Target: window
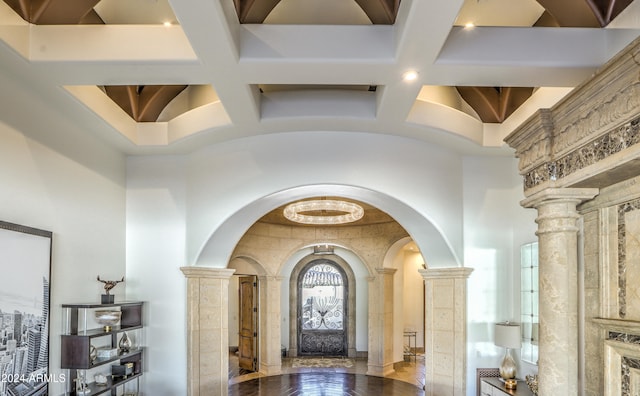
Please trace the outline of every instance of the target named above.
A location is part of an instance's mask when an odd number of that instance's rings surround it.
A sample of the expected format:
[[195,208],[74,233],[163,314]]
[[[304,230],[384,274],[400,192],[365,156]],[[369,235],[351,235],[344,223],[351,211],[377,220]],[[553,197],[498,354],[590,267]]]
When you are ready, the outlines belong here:
[[522,344],[521,359],[533,364],[537,364],[538,356],[538,343],[539,337],[538,330],[539,326],[538,301],[539,297],[538,280],[538,242],[526,244],[521,247],[521,316]]

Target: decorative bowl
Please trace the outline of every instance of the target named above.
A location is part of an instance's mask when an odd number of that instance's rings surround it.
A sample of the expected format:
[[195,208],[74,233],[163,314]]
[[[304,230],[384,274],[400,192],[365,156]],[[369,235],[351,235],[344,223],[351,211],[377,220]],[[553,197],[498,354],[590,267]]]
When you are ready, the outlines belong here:
[[106,386],[108,382],[107,377],[103,374],[96,374],[94,377],[94,379],[97,385],[100,386]]
[[117,310],[96,310],[95,313],[95,318],[98,323],[102,325],[105,331],[110,331],[112,326],[113,326],[120,322],[122,312]]

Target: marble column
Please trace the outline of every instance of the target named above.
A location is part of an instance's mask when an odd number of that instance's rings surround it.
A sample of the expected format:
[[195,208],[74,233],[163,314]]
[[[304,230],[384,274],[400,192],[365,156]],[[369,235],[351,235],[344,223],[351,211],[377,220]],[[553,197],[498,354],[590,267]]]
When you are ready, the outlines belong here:
[[282,277],[278,276],[259,276],[259,295],[260,325],[258,333],[260,334],[260,355],[259,373],[266,375],[276,375],[281,373],[281,309],[280,302]]
[[228,287],[230,278],[235,271],[234,269],[189,266],[180,268],[187,280],[187,396],[222,395],[228,395]]
[[394,293],[393,289],[395,269],[389,268],[379,268],[375,270],[378,274],[371,282],[369,288],[369,340],[368,363],[367,375],[382,376],[386,376],[394,373],[393,362],[393,315]]
[[466,332],[467,328],[466,317],[466,306],[467,280],[473,270],[472,268],[456,267],[452,268],[439,268],[418,270],[425,280],[425,396],[466,396]]
[[580,216],[576,208],[579,203],[594,198],[598,193],[598,189],[558,188],[548,188],[532,195],[521,202],[522,206],[537,209],[539,252],[539,358],[538,362],[539,392],[540,396],[555,395],[577,396],[579,387],[578,360],[579,349],[578,340],[578,254],[577,237],[578,229],[576,223]]

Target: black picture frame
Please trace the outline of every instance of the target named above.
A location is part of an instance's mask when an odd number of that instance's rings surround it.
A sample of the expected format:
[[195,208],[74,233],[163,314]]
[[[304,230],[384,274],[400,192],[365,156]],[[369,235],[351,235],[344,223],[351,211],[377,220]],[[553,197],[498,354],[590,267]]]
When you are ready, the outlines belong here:
[[49,365],[51,263],[53,236],[52,232],[12,223],[0,221],[0,396],[16,394],[35,396],[48,395]]

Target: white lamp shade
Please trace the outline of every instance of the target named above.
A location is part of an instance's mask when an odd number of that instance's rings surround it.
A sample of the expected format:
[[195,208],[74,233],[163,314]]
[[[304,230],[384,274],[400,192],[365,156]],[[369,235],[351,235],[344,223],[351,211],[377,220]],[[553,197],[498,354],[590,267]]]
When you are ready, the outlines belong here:
[[506,322],[507,323],[497,323],[495,326],[495,337],[494,341],[497,346],[506,348],[517,349],[521,347],[521,338],[520,325],[518,324]]

